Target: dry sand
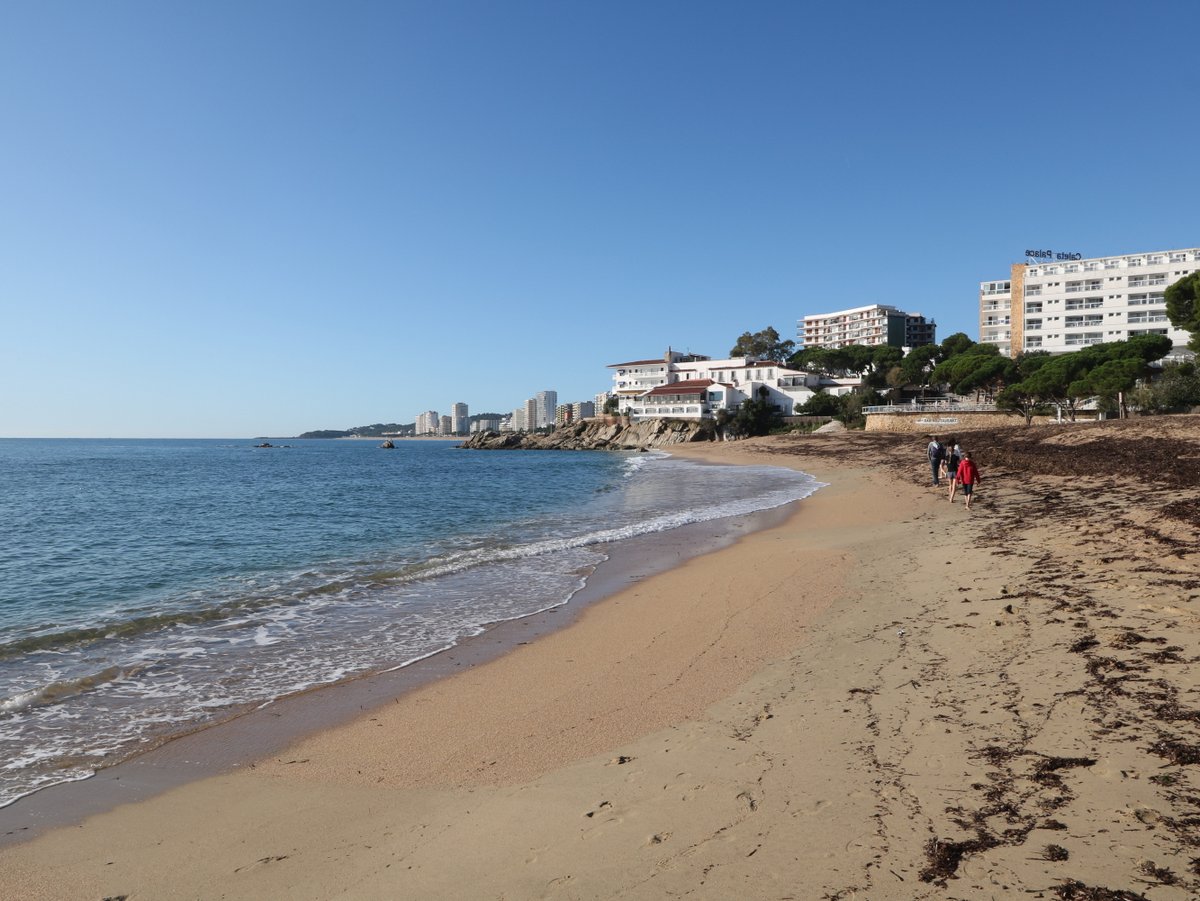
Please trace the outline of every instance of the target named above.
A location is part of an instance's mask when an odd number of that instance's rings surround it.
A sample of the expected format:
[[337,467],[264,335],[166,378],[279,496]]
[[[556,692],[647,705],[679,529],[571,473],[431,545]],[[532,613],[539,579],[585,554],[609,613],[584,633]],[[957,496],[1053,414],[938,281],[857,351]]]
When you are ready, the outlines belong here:
[[0,895],[16,898],[240,898],[883,899],[936,898],[1185,899],[1200,894],[1200,699],[1196,699],[1200,636],[1200,421],[1183,419],[963,435],[985,477],[971,512],[923,485],[922,438],[855,434],[776,438],[682,451],[709,459],[797,466],[830,483],[781,525],[638,583],[587,611],[576,623],[494,661],[411,693],[353,723],[319,734],[249,768],[197,782],[0,851]]

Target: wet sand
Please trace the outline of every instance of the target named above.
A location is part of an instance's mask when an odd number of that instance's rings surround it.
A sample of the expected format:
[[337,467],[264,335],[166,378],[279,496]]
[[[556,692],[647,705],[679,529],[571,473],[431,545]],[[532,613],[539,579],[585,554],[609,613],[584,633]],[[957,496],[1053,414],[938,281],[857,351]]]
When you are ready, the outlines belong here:
[[489,662],[424,687],[233,773],[202,779],[0,852],[6,892],[21,898],[663,898],[974,898],[1183,899],[1200,892],[1200,705],[1197,663],[1200,658],[1200,420],[1190,418],[962,435],[985,479],[971,512],[925,486],[921,436],[852,435],[772,438],[682,451],[712,459],[797,466],[831,483],[780,524],[635,583],[585,611],[574,623]]

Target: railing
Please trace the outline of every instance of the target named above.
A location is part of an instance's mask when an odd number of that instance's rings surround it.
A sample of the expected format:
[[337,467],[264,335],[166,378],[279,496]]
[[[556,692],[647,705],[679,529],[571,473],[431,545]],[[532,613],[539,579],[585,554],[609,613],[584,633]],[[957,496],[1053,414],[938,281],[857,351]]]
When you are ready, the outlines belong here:
[[864,414],[883,413],[971,412],[993,412],[998,409],[994,403],[966,403],[949,400],[939,400],[865,407],[861,410]]

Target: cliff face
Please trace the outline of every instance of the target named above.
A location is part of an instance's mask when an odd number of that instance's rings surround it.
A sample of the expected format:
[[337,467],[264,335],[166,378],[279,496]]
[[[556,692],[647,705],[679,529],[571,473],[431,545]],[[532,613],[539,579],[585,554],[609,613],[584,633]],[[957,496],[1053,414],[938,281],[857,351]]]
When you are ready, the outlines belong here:
[[711,423],[677,420],[649,420],[626,425],[599,421],[589,421],[561,428],[547,435],[502,434],[487,432],[474,434],[460,446],[470,449],[515,449],[624,450],[666,446],[674,444],[714,440],[715,434]]

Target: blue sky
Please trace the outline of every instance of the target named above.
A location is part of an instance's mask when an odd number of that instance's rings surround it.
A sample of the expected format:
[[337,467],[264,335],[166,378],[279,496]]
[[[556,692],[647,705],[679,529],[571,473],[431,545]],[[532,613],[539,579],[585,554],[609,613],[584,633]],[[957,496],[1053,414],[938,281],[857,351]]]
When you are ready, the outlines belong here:
[[589,399],[610,383],[605,364],[660,355],[668,345],[721,357],[741,333],[772,325],[790,337],[802,315],[880,301],[935,317],[940,335],[977,332],[977,282],[1000,276],[1031,247],[1081,251],[1085,257],[1197,245],[1197,6],[1185,3],[827,4],[791,2],[435,2],[8,3],[0,36],[0,436],[267,436],[412,418],[465,400],[473,411],[508,411],[541,389],[556,388],[561,400]]

